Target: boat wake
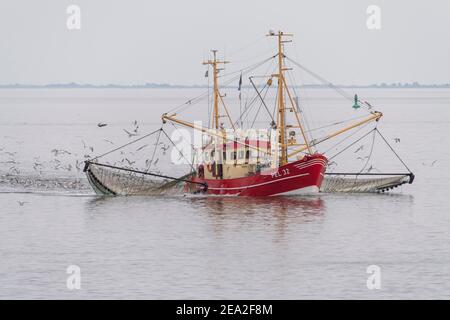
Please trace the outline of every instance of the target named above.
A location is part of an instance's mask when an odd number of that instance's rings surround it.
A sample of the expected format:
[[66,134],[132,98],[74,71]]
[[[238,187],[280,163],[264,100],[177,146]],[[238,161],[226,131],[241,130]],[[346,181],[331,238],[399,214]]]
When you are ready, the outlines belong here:
[[57,176],[47,176],[49,177],[33,175],[16,175],[7,174],[3,175],[0,175],[0,193],[61,193],[66,194],[89,195],[93,194],[88,182],[86,178]]

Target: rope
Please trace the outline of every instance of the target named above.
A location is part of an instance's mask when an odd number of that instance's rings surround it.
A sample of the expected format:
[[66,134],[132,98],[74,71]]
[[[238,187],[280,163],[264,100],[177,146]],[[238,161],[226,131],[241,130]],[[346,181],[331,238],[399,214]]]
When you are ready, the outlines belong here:
[[[154,159],[161,135],[162,130],[160,130],[155,145],[151,159],[145,171],[145,172],[149,172],[149,171]],[[139,187],[142,188],[144,184],[144,176],[142,176],[141,179],[141,183]],[[136,188],[132,188],[132,191],[133,193],[138,186],[136,186]]]
[[[176,111],[181,112],[182,112],[187,108],[192,105],[196,103],[202,98],[206,96],[209,96],[209,89],[208,91],[201,94],[195,97],[190,99],[183,103],[168,110],[167,113],[171,113]],[[277,56],[276,55],[265,59],[248,67],[235,72],[235,73],[239,73],[238,76],[232,78],[223,84],[222,87],[226,87],[229,84],[237,79],[238,79],[240,73],[245,74],[253,70],[271,60],[275,58]],[[230,75],[228,74],[226,75],[221,76],[219,77],[224,77]]]
[[[285,56],[289,61],[293,63],[312,76],[324,84],[328,86],[333,89],[345,98],[351,101],[353,101],[354,97],[353,97],[341,88],[338,87],[329,81],[317,74],[302,65],[301,64],[286,56]],[[371,107],[364,101],[360,101],[363,105],[369,112]]]
[[[247,101],[244,110],[240,115],[240,116],[237,121],[244,120],[248,122],[247,120],[249,116],[249,114],[254,105],[254,102],[257,100],[258,96],[258,91],[257,88],[255,94],[247,105]],[[264,85],[262,89],[261,88],[261,92],[265,90],[267,86],[267,88],[265,96],[270,88],[270,87],[267,82],[268,81],[264,81]],[[268,71],[272,69],[273,61],[272,62],[267,69],[265,73],[266,74],[270,73]],[[272,114],[271,118],[275,117]],[[244,119],[241,118],[245,115]],[[259,86],[261,85],[260,83]]]
[[[271,118],[274,123],[275,121],[272,115],[267,107],[267,106],[264,101],[265,98],[269,90],[269,88],[268,86],[265,92],[263,97],[261,97],[258,91],[258,95],[261,99],[261,102],[255,115],[251,125],[250,127],[253,127],[261,109],[261,108],[263,104],[267,112]],[[257,90],[256,86],[255,89],[256,90]]]
[[123,145],[116,148],[112,150],[91,159],[90,161],[93,161],[105,156],[121,149],[132,144],[137,142],[150,136],[162,130],[162,126],[161,128],[154,131],[141,137]]
[[[355,144],[360,141],[368,135],[373,131],[376,129],[373,129],[368,132],[352,143],[339,152],[333,156],[328,159],[331,160],[333,159],[351,147]],[[350,135],[343,140],[339,142],[339,143],[332,147],[333,148],[339,144],[352,136],[358,132],[359,131],[357,131]],[[359,128],[362,129],[363,127]],[[330,149],[327,151],[328,152]]]
[[396,156],[399,160],[405,167],[411,174],[412,172],[406,164],[396,152],[377,128],[375,128],[378,133],[391,150]]
[[156,152],[156,151],[158,147],[161,135],[161,132],[163,132],[162,127],[161,129],[158,136],[157,141],[155,143],[155,148],[154,148],[152,156],[147,169],[146,171],[149,171],[150,169],[150,167],[153,162]]
[[[267,112],[271,118],[272,121],[275,121],[266,104],[264,100],[264,99],[266,95],[268,90],[266,92],[264,95],[264,97],[262,97],[260,92],[255,85],[252,79],[252,77],[249,78],[252,85],[257,92],[258,95],[261,100],[261,102],[264,106]],[[254,123],[255,119],[253,122]],[[259,111],[258,112],[259,114]],[[256,117],[255,118],[256,120]]]
[[327,128],[332,127],[337,125],[346,123],[347,122],[364,118],[366,118],[366,116],[364,115],[362,116],[350,118],[346,120],[341,121],[330,124],[315,128],[311,129],[310,129],[307,131],[306,132],[310,133],[311,132]]
[[371,148],[369,154],[365,163],[363,167],[359,172],[360,173],[362,173],[366,167],[370,160],[373,153],[373,151],[375,143],[375,140],[377,128],[376,126],[373,130],[373,135]]
[[[164,133],[164,134],[172,144],[174,147],[179,153],[186,161],[190,166],[193,171],[195,171],[195,169],[193,165],[194,164],[190,162],[176,146],[176,145],[170,138],[164,130],[161,131]],[[173,123],[172,124],[176,130],[177,129]]]

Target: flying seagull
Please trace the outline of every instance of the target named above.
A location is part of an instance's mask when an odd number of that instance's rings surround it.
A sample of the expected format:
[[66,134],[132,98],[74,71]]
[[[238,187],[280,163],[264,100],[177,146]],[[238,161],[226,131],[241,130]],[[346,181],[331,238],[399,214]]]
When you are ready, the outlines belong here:
[[361,145],[360,147],[356,149],[355,153],[359,152],[359,151],[363,150],[364,146],[365,145]]
[[106,139],[102,139],[105,141],[113,145],[115,144],[111,141]]
[[71,153],[65,150],[62,150],[55,149],[51,150],[52,154],[53,152],[55,156],[58,156],[60,154],[71,154]]
[[129,139],[130,138],[134,136],[138,136],[138,134],[136,133],[131,133],[125,129],[122,130],[128,135]]
[[136,151],[139,151],[143,149],[149,145],[147,144],[145,145],[144,145],[138,148]]

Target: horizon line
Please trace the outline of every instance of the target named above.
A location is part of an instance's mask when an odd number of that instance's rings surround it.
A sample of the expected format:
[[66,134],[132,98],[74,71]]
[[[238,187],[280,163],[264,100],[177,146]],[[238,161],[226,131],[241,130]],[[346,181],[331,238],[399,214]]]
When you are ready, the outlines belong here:
[[[0,84],[0,89],[6,89],[23,88],[27,89],[40,88],[69,89],[73,88],[74,89],[78,88],[89,89],[89,88],[96,89],[136,89],[143,88],[141,89],[160,88],[208,88],[208,85],[190,84],[192,85],[184,84],[156,83],[132,84],[97,84],[83,83],[69,82],[67,83],[32,84],[22,84],[18,83],[10,84]],[[377,84],[368,84],[364,85],[360,84],[348,84],[344,85],[324,84],[312,84],[296,85],[292,87],[305,88],[328,88],[332,87],[349,88],[450,88],[450,83],[426,84],[422,84],[418,82],[404,83],[400,82],[394,83],[386,83],[382,82]],[[238,88],[238,85],[226,86],[222,86],[225,88]],[[251,88],[251,85],[243,85],[242,88]]]

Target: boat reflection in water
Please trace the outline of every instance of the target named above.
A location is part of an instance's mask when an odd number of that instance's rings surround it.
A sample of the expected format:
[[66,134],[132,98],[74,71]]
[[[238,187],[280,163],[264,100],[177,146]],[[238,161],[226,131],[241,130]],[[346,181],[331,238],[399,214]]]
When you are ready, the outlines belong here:
[[243,227],[265,229],[272,232],[283,233],[285,228],[316,221],[325,215],[326,209],[325,201],[318,195],[301,197],[295,196],[261,197],[206,196],[171,197],[169,202],[167,197],[159,196],[111,197],[107,196],[97,197],[87,202],[86,210],[90,217],[107,216],[112,213],[125,217],[138,216],[146,221],[142,223],[157,224],[175,219],[180,225],[189,226],[195,221],[200,225],[213,226],[214,233],[220,233],[224,228],[233,227]]
[[275,233],[278,237],[282,237],[288,228],[298,225],[313,222],[323,217],[326,211],[325,201],[319,196],[313,196],[297,197],[289,196],[267,197],[210,197],[192,198],[190,200],[193,207],[200,211],[206,212],[208,217],[211,219],[214,229],[214,233],[221,233],[223,229],[230,226],[241,229],[264,229]]

